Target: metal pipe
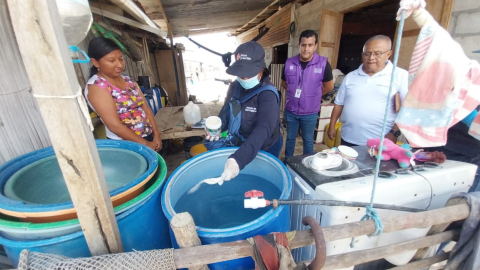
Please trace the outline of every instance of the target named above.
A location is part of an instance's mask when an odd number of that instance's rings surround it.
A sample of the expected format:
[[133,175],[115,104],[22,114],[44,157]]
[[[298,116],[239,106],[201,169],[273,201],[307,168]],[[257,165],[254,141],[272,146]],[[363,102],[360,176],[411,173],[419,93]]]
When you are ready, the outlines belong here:
[[[370,203],[358,202],[337,201],[333,200],[272,200],[272,204],[275,209],[279,205],[316,205],[333,206],[356,207],[365,207],[370,205]],[[421,212],[426,210],[422,209],[406,207],[393,205],[379,204],[374,203],[373,206],[375,208],[389,210],[401,211],[410,212]]]
[[309,216],[305,216],[302,220],[303,225],[307,226],[308,225],[311,229],[314,236],[315,243],[316,249],[316,254],[314,259],[307,268],[310,270],[321,270],[324,265],[326,261],[326,243],[324,235],[322,230],[319,224],[313,217]]
[[117,5],[135,18],[139,21],[150,26],[154,28],[160,29],[136,4],[131,0],[109,0],[113,3]]

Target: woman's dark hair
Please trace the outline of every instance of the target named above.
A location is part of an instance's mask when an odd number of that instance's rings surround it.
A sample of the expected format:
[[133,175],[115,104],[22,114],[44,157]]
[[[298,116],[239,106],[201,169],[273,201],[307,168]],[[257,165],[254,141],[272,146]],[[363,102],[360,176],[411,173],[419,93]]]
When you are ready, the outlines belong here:
[[[88,48],[88,56],[98,61],[103,57],[111,52],[115,50],[120,50],[120,47],[111,40],[107,38],[99,37],[94,37],[90,42]],[[94,66],[92,65],[89,76],[90,78],[98,72],[98,69]]]

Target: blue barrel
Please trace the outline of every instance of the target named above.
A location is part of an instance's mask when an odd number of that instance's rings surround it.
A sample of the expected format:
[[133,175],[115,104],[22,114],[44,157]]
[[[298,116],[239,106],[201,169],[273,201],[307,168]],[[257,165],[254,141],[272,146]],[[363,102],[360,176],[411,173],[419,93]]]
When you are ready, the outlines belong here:
[[[162,157],[158,154],[158,160],[159,168],[153,178],[156,181],[150,181],[146,187],[148,189],[139,196],[132,200],[115,208],[115,213],[122,212],[116,217],[125,252],[158,249],[171,248],[171,244],[168,221],[165,217],[160,207],[161,201],[161,191],[165,183],[165,179],[167,167]],[[4,247],[8,257],[11,261],[14,267],[17,267],[20,253],[23,249],[27,249],[38,252],[56,254],[72,257],[89,257],[90,253],[82,231],[48,239],[40,240],[24,240],[14,239],[2,233],[0,238],[0,242]],[[78,224],[78,220],[73,220],[69,221],[48,223],[50,227],[40,224],[30,224],[27,228],[35,228],[39,237],[53,228],[62,229],[62,224],[69,226]]]
[[[181,199],[183,195],[190,193],[199,182],[206,178],[218,177],[222,174],[227,158],[239,148],[229,147],[210,151],[197,156],[184,163],[173,172],[166,184],[162,196],[162,208],[169,221],[176,213],[177,204]],[[231,227],[218,228],[204,227],[196,223],[198,235],[203,245],[243,240],[258,235],[264,235],[274,232],[287,232],[290,228],[290,211],[288,206],[280,206],[275,211],[271,208],[265,209],[265,213],[256,219],[246,223]],[[260,151],[254,160],[243,169],[238,177],[222,185],[221,191],[216,193],[219,197],[224,193],[230,192],[229,187],[233,181],[241,181],[246,176],[252,176],[259,180],[260,186],[258,190],[264,191],[272,186],[279,188],[278,198],[265,198],[269,199],[289,199],[292,184],[290,176],[284,164],[268,153]],[[253,258],[243,258],[208,265],[211,270],[224,269],[255,269]],[[248,211],[252,209],[240,209],[234,213],[241,216],[244,211]],[[173,232],[171,232],[173,246],[178,247],[174,239]],[[191,201],[192,206],[200,204],[203,202]],[[193,216],[195,222],[196,214],[188,211]],[[240,195],[243,202],[243,189]],[[210,215],[208,218],[215,219]]]

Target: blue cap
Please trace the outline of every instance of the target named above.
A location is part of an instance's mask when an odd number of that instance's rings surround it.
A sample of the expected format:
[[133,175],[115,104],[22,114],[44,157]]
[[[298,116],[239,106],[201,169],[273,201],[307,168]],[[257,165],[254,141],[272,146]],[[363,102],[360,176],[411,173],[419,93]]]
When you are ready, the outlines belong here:
[[263,69],[267,70],[265,59],[265,51],[262,46],[258,43],[254,41],[250,41],[245,43],[238,46],[234,54],[236,60],[226,71],[228,74],[243,78],[250,78],[260,73],[261,70]]

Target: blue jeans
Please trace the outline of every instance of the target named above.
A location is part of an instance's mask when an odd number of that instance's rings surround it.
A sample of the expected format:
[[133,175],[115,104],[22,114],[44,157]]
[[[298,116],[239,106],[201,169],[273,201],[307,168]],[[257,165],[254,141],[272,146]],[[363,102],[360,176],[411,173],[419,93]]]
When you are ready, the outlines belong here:
[[286,110],[284,112],[284,119],[286,123],[287,127],[287,135],[285,153],[285,161],[289,158],[293,156],[295,148],[295,143],[299,128],[300,128],[303,141],[303,154],[313,153],[314,132],[318,119],[318,113],[313,114],[309,115],[296,115]]

